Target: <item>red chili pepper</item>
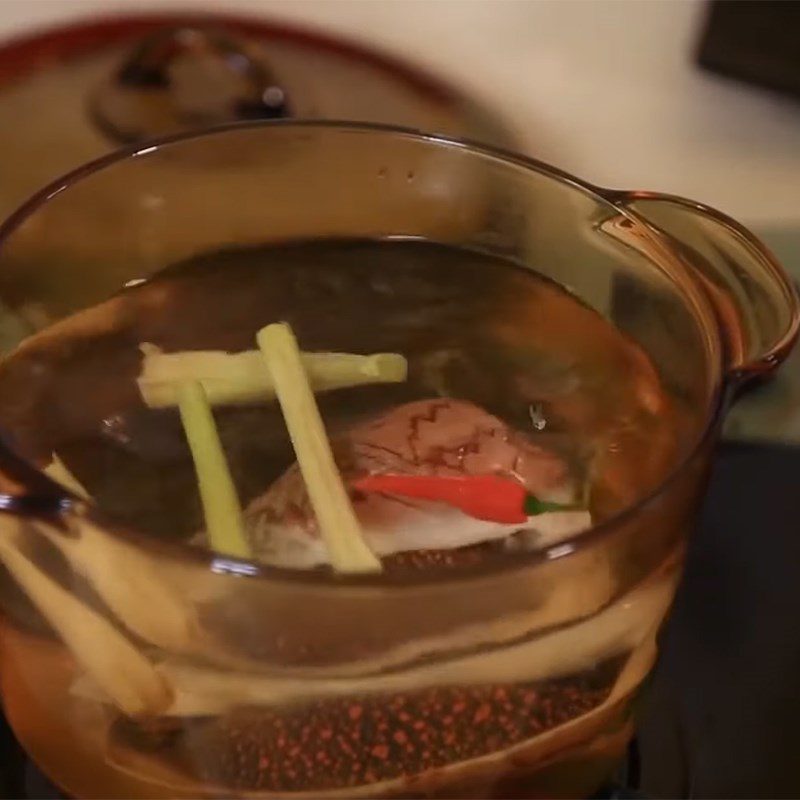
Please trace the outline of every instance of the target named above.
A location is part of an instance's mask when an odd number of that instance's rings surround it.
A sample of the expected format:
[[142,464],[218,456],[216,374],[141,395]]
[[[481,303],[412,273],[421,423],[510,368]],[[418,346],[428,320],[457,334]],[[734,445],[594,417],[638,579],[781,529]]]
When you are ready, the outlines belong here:
[[525,523],[530,516],[554,510],[563,510],[566,506],[541,501],[528,493],[523,485],[514,480],[494,475],[436,476],[376,474],[363,477],[353,482],[353,487],[363,492],[391,494],[440,502],[456,507],[468,515],[481,520],[511,524]]

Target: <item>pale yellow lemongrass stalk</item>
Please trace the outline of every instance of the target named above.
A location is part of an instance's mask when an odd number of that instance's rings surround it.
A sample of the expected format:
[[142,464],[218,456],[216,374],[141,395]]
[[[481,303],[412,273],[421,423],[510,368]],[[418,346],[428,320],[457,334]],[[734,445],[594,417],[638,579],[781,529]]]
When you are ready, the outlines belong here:
[[[275,389],[261,355],[257,350],[232,353],[217,351],[184,351],[166,354],[153,344],[144,343],[140,347],[144,357],[137,385],[143,400],[151,408],[176,407],[181,384],[196,381],[201,384],[212,406],[254,403],[274,399]],[[365,355],[342,353],[302,353],[301,358],[313,390],[317,392],[366,384],[404,382],[407,376],[407,361],[402,355],[395,353],[380,353]]]
[[192,605],[168,583],[168,574],[160,572],[146,553],[141,552],[134,546],[117,539],[87,519],[77,516],[71,523],[74,528],[70,536],[43,526],[39,529],[68,561],[75,572],[86,578],[114,615],[126,628],[148,643],[175,652],[192,652],[199,644],[199,628]]
[[87,674],[118,709],[129,716],[156,715],[164,712],[173,701],[173,693],[169,683],[156,669],[153,664],[106,619],[83,603],[43,572],[19,550],[13,539],[4,534],[0,539],[0,559],[27,596],[60,637],[69,651]]
[[[72,535],[66,535],[44,524],[36,524],[36,529],[56,547],[67,560],[74,571],[87,579],[116,617],[131,631],[145,641],[160,647],[185,653],[196,644],[198,629],[194,613],[190,606],[154,568],[147,555],[139,552],[137,548],[115,537],[82,515],[74,515],[67,520],[73,528]],[[52,463],[43,470],[51,478],[84,500],[90,500],[89,494],[54,452]]]
[[288,324],[280,323],[267,326],[259,331],[256,338],[273,383],[321,534],[328,548],[331,564],[336,571],[343,573],[380,572],[382,564],[365,543],[359,523],[336,465],[320,413],[307,375],[296,339]]
[[53,453],[52,458],[52,462],[43,470],[45,474],[57,483],[82,499],[87,500],[91,497],[87,490],[69,470],[60,459],[57,454]]

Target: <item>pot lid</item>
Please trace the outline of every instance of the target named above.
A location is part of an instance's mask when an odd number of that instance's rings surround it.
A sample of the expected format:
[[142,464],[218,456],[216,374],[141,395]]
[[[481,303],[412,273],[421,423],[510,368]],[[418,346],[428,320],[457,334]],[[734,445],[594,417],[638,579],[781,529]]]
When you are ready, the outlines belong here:
[[119,146],[171,133],[239,120],[290,118],[340,119],[395,124],[513,147],[513,143],[501,124],[489,111],[449,85],[405,63],[362,46],[297,27],[234,16],[174,14],[107,18],[60,27],[0,45],[0,219],[37,189],[64,172]]

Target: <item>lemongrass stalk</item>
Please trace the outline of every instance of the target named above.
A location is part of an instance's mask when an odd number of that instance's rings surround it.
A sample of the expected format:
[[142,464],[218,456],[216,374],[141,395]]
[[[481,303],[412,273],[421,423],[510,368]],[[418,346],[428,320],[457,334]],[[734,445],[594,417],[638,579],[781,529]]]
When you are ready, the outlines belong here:
[[[145,343],[140,346],[144,356],[137,384],[143,400],[151,408],[171,407],[178,404],[179,387],[185,382],[194,381],[200,382],[212,406],[244,404],[274,399],[275,389],[261,355],[257,350],[232,353],[217,351],[184,351],[164,354],[157,346]],[[302,353],[301,358],[314,392],[367,384],[404,382],[407,376],[407,361],[402,355],[395,353],[379,353],[368,355],[341,353]]]
[[202,385],[195,380],[180,384],[178,396],[179,410],[185,433],[192,455],[205,517],[207,534],[211,548],[218,553],[235,557],[251,558],[251,551],[245,534],[241,507],[217,430],[209,403]]
[[270,374],[322,537],[326,543],[333,568],[338,572],[347,573],[377,572],[381,570],[380,560],[373,554],[364,541],[359,523],[337,468],[295,336],[288,324],[280,323],[267,326],[259,331],[256,338]]
[[188,652],[197,643],[199,632],[192,606],[169,582],[167,573],[157,568],[147,555],[84,518],[77,515],[69,520],[74,535],[66,535],[62,532],[43,525],[37,528],[65,557],[74,571],[86,578],[113,614],[129,630],[146,642],[171,651]]
[[153,715],[162,714],[174,699],[170,684],[156,669],[154,665],[105,618],[87,606],[43,572],[4,535],[0,540],[0,560],[42,615],[58,634],[72,655],[96,684],[118,709],[129,716]]
[[53,453],[52,462],[43,470],[45,474],[57,483],[82,499],[86,500],[90,499],[90,495],[83,485],[78,480],[69,470],[60,459],[57,454]]
[[[175,702],[168,711],[170,716],[202,717],[225,713],[233,708],[247,706],[278,707],[338,696],[403,694],[424,683],[429,686],[512,684],[556,679],[585,670],[611,657],[631,652],[643,644],[649,649],[653,639],[654,624],[662,619],[673,597],[679,572],[673,568],[656,581],[648,580],[636,586],[622,598],[591,617],[537,636],[502,641],[503,647],[484,647],[494,631],[492,623],[479,629],[482,635],[470,647],[457,651],[451,658],[433,663],[424,659],[400,669],[381,669],[380,659],[367,659],[360,674],[343,675],[338,668],[319,668],[310,674],[306,670],[263,673],[213,668],[167,655],[159,667],[175,689]],[[96,689],[85,681],[74,688],[75,693],[87,697],[96,696]]]
[[[189,649],[196,638],[196,623],[190,607],[136,549],[109,534],[85,518],[77,516],[69,520],[75,527],[74,536],[67,536],[46,525],[36,526],[38,530],[61,552],[75,572],[84,576],[118,619],[130,630],[142,639],[157,646],[182,651]],[[89,493],[54,452],[52,462],[43,471],[52,479],[84,500],[91,499]]]

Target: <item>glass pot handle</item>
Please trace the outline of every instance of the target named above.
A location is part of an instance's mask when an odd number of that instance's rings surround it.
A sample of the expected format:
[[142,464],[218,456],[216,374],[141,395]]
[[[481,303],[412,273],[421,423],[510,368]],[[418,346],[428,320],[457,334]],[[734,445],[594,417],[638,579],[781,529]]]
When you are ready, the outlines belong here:
[[258,47],[227,32],[204,28],[186,27],[171,27],[155,31],[138,44],[125,60],[89,98],[89,110],[97,127],[108,137],[119,143],[129,143],[203,126],[246,120],[284,118],[290,114],[289,100]]
[[614,192],[611,198],[615,204],[633,212],[670,238],[670,243],[694,269],[715,309],[728,350],[730,378],[738,386],[754,379],[767,377],[788,355],[797,337],[800,323],[800,301],[794,284],[772,254],[755,236],[729,217],[711,208],[681,197],[645,192]]

